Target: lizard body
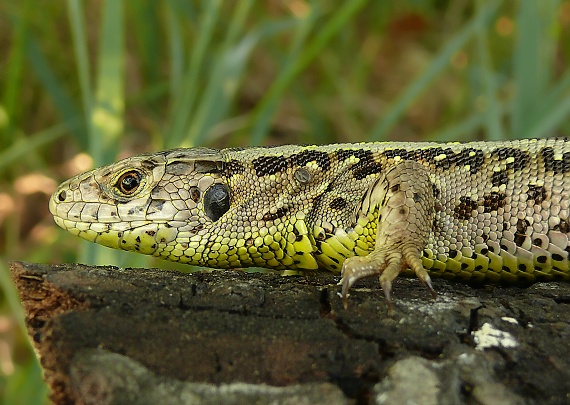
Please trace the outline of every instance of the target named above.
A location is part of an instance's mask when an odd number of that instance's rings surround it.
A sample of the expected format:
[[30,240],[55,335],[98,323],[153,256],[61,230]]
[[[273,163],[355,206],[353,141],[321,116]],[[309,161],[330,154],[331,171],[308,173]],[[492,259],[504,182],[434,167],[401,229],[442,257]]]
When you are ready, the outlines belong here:
[[410,269],[430,287],[429,274],[468,281],[503,282],[508,283],[555,279],[569,280],[570,224],[570,143],[565,138],[492,142],[450,143],[418,143],[394,142],[217,149],[206,148],[176,149],[133,157],[77,176],[63,183],[51,198],[50,209],[58,225],[83,238],[113,248],[136,251],[170,260],[217,268],[262,267],[280,269],[325,269],[342,273],[343,296],[357,279],[378,274],[388,300],[392,280],[401,272]]

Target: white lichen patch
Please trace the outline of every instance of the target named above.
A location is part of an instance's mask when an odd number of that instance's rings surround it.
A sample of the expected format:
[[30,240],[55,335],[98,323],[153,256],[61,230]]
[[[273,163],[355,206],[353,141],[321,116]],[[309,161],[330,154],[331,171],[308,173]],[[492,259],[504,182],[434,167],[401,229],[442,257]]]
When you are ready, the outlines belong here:
[[478,330],[472,332],[473,337],[476,344],[476,350],[483,350],[494,347],[511,348],[518,347],[519,343],[515,339],[510,333],[496,329],[492,324],[486,323]]
[[518,326],[518,322],[515,318],[509,317],[502,317],[501,320],[512,324],[517,324]]

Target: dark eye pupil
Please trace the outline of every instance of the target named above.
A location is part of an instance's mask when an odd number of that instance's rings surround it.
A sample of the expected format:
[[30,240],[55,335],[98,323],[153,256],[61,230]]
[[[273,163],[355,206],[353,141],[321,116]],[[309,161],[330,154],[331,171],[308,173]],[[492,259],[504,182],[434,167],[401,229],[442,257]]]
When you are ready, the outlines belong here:
[[130,194],[134,192],[139,187],[140,183],[140,176],[138,172],[127,172],[120,177],[117,183],[117,186],[120,191],[126,194]]
[[206,215],[214,222],[218,220],[223,214],[229,210],[230,206],[230,196],[229,189],[226,185],[220,184],[214,184],[205,193],[203,202]]
[[122,184],[123,188],[127,191],[131,191],[138,186],[139,182],[137,178],[133,176],[128,176],[123,179]]

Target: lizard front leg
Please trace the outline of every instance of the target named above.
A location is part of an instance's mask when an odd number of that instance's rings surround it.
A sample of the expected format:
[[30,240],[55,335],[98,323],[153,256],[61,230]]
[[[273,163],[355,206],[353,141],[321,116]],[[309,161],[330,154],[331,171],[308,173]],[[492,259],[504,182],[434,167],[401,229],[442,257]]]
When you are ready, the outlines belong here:
[[356,256],[345,260],[342,269],[342,295],[345,306],[349,288],[359,279],[379,274],[379,280],[387,300],[390,312],[392,309],[390,294],[392,281],[406,268],[411,268],[417,276],[430,290],[434,294],[429,275],[422,265],[421,254],[427,243],[434,220],[435,210],[435,201],[432,183],[425,167],[415,161],[405,160],[389,168],[367,191],[357,213],[357,220],[378,218],[375,249],[366,256]]

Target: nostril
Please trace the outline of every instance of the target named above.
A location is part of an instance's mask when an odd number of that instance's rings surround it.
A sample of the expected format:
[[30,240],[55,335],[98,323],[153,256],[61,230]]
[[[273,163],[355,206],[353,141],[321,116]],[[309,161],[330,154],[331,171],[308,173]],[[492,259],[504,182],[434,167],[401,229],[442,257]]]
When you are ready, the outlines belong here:
[[61,191],[58,195],[58,200],[61,202],[65,201],[67,196],[65,190]]

